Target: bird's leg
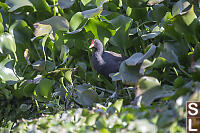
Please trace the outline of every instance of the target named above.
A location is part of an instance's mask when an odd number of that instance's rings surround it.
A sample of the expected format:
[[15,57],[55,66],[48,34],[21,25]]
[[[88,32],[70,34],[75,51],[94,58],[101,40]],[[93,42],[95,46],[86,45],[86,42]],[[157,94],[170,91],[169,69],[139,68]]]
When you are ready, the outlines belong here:
[[116,81],[114,81],[115,87],[115,92],[112,94],[111,98],[116,99],[117,99],[119,95],[117,94],[119,93],[118,82]]

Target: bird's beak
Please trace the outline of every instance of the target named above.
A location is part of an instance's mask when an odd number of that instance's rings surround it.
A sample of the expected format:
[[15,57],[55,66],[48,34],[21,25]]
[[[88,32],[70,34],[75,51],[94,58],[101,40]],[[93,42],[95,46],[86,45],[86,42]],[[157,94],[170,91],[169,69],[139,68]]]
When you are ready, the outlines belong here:
[[93,40],[90,46],[89,47],[89,48],[93,48],[94,46],[94,40]]
[[94,43],[93,43],[88,47],[90,48],[94,47]]

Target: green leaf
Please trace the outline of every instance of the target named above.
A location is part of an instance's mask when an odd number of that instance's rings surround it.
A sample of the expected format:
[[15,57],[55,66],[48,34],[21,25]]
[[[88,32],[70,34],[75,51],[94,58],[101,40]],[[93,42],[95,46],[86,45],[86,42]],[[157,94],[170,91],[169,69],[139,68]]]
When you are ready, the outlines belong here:
[[92,115],[88,115],[86,122],[88,126],[92,126],[95,125],[96,121],[99,116],[99,114],[90,114]]
[[155,52],[156,50],[156,46],[154,45],[152,45],[148,51],[143,55],[142,53],[136,53],[132,55],[132,56],[125,60],[126,64],[129,66],[134,66],[143,62],[143,60],[148,58],[152,56]]
[[164,1],[165,0],[149,0],[147,4],[148,6],[152,6],[160,3]]
[[128,17],[122,16],[124,15],[121,15],[111,20],[111,23],[117,28],[116,32],[114,36],[110,38],[110,41],[113,45],[118,46],[119,46],[124,49],[125,48],[126,48],[129,43],[128,41],[129,39],[129,29],[131,25],[132,21],[132,19]]
[[121,77],[119,72],[115,73],[110,73],[109,76],[110,77],[112,78],[112,81],[117,81],[121,80]]
[[165,86],[161,87],[157,86],[159,87],[154,87],[144,92],[142,95],[141,103],[147,106],[150,106],[153,101],[160,98],[169,97],[174,95],[175,93],[175,91],[173,91],[171,86]]
[[74,4],[75,0],[58,0],[58,3],[61,9],[64,9],[69,8]]
[[36,84],[30,83],[25,82],[25,84],[23,88],[23,92],[25,96],[29,97],[33,96],[33,92],[36,86]]
[[84,91],[80,93],[80,101],[82,105],[88,107],[92,107],[95,102],[96,104],[99,100],[98,95],[96,91],[89,89],[91,90],[84,90]]
[[85,6],[93,0],[81,0],[82,4]]
[[112,105],[115,109],[116,107],[116,110],[120,113],[123,103],[123,99],[119,99],[121,100],[118,100]]
[[18,76],[14,67],[13,68],[14,62],[14,61],[10,59],[6,58],[4,60],[0,62],[0,77],[2,81],[7,83],[8,84],[12,84],[10,85],[14,84],[19,81],[23,79],[23,78]]
[[166,59],[161,57],[157,57],[154,61],[152,65],[150,66],[153,68],[160,68],[164,67],[168,64],[169,64]]
[[66,75],[64,75],[68,82],[70,82],[72,85],[72,71],[70,70],[68,71],[66,71],[65,74]]
[[34,33],[38,35],[36,36],[40,35],[44,35],[44,33],[49,33],[50,31],[50,27],[46,25],[50,25],[53,30],[53,31],[55,35],[56,31],[60,30],[61,31],[68,31],[69,29],[69,23],[64,17],[58,16],[54,16],[50,18],[34,24],[35,26],[35,30],[38,32]]
[[135,1],[131,0],[127,0],[127,3],[129,7],[134,8],[142,7],[146,6],[146,4],[148,0],[133,0]]
[[53,88],[51,87],[54,85],[55,81],[54,80],[46,79],[48,78],[43,78],[42,80],[41,78],[39,85],[38,83],[37,93],[39,93],[39,95],[46,97],[48,97],[51,92]]
[[98,19],[94,18],[91,19],[90,18],[86,26],[85,27],[86,32],[87,32],[91,31],[94,36],[94,38],[101,40],[101,42],[103,42],[104,46],[108,40],[108,38],[109,38],[114,35],[115,31],[114,29],[113,31],[113,28],[111,24],[104,21],[100,22]]
[[126,65],[125,61],[123,61],[120,66],[119,72],[121,76],[122,80],[123,83],[127,85],[135,85],[139,79],[140,77],[140,73],[139,75],[140,67],[142,66],[138,65],[134,66],[130,66]]
[[84,17],[83,17],[81,12],[78,12],[74,15],[73,15],[70,21],[70,27],[73,31],[77,29],[83,22],[85,20]]
[[6,0],[5,4],[6,3],[8,6],[12,7],[7,11],[12,12],[18,9],[19,8],[26,6],[30,6],[33,7],[33,4],[29,1],[31,0]]
[[83,16],[85,17],[83,18],[90,18],[100,15],[103,10],[103,4],[109,1],[107,0],[103,0],[100,5],[96,8],[88,10],[86,10],[81,13],[82,15]]
[[149,89],[157,87],[161,85],[157,79],[153,77],[143,76],[144,77],[140,78],[137,84],[139,89],[142,90],[149,90]]
[[157,133],[158,129],[156,125],[153,124],[146,119],[139,119],[135,120],[131,122],[130,123],[127,128],[129,131],[135,131],[135,128],[137,132],[144,133]]
[[1,43],[0,48],[0,52],[3,53],[4,53],[5,50],[7,50],[13,53],[15,57],[16,61],[17,60],[16,51],[16,46],[14,37],[10,34],[5,32],[6,33],[1,33],[0,36],[0,45]]
[[192,6],[188,1],[184,0],[180,0],[173,6],[172,13],[173,17],[178,16],[176,15],[180,15],[187,26],[188,26],[193,22],[195,18],[197,18],[195,13],[194,10],[193,4]]

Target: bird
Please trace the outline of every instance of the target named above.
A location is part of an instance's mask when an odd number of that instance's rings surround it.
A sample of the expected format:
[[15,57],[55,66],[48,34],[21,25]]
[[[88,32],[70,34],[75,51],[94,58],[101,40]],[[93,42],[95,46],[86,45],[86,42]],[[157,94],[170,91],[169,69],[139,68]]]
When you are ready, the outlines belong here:
[[101,41],[97,39],[93,39],[89,48],[93,48],[94,49],[91,60],[93,68],[99,73],[105,77],[105,78],[110,79],[112,79],[109,76],[110,73],[114,73],[119,72],[120,65],[125,59],[122,55],[111,51],[104,51],[104,47]]

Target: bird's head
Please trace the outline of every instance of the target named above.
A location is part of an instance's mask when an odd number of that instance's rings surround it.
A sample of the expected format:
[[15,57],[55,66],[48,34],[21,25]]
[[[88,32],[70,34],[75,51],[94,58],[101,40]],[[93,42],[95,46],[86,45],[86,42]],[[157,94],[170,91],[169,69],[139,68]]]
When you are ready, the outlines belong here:
[[103,50],[103,45],[100,40],[97,39],[93,39],[90,46],[88,47],[90,48],[94,48],[98,50]]

